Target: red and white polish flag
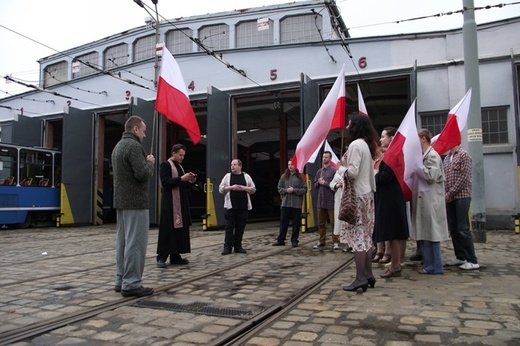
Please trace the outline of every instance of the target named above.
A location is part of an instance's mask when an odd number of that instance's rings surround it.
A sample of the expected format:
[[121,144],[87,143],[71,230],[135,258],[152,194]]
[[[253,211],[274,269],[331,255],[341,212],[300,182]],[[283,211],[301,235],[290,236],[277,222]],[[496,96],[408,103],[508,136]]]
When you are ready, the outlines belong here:
[[343,118],[343,128],[345,119],[345,103],[346,105],[345,92],[344,64],[339,74],[329,93],[304,134],[297,145],[294,155],[291,161],[294,166],[301,172],[303,172],[304,167],[316,150],[320,148],[327,136],[328,132],[332,129],[333,123],[333,119],[338,119],[337,125],[335,121],[334,127],[338,125]]
[[168,50],[164,46],[162,57],[161,71],[158,81],[155,109],[169,120],[185,128],[192,142],[196,144],[200,142],[200,131],[199,126],[188,96],[187,88],[181,73],[179,66],[174,58]]
[[416,193],[418,188],[414,173],[422,166],[422,151],[415,119],[415,99],[399,127],[389,147],[384,155],[383,160],[393,171],[404,193],[405,199],[407,201],[412,200],[412,195]]
[[[331,154],[331,163],[330,161],[331,166],[337,169],[340,160],[339,159],[335,153],[327,140],[325,138],[324,145],[324,151],[329,151]],[[309,160],[308,163],[314,163],[318,155],[321,148],[321,145],[313,154]]]
[[368,118],[368,112],[366,108],[361,90],[358,83],[357,87],[358,93],[358,113],[361,115],[367,116]]
[[446,123],[440,134],[432,138],[432,147],[441,155],[445,153],[461,143],[461,131],[465,128],[467,121],[471,100],[472,89],[470,88],[465,95],[453,109],[449,112]]

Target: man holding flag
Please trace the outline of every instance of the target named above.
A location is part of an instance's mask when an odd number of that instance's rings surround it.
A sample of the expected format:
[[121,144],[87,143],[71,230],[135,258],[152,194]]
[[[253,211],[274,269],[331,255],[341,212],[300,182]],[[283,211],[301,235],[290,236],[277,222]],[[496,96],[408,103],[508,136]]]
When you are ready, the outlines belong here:
[[334,177],[336,169],[330,165],[331,161],[332,155],[328,150],[323,153],[322,160],[323,166],[318,171],[315,176],[314,185],[317,191],[318,229],[319,227],[319,240],[317,244],[313,246],[313,249],[318,249],[324,247],[326,244],[327,230],[327,218],[330,222],[332,231],[333,250],[339,250],[339,239],[338,235],[334,234],[334,191],[331,190],[330,183]]
[[[306,164],[317,150],[322,146],[330,130],[345,127],[345,93],[344,64],[340,73],[320,108],[296,147],[295,153],[291,161],[298,171],[303,172]],[[325,246],[326,236],[326,221],[328,217],[334,230],[334,192],[330,189],[329,184],[333,178],[336,170],[330,165],[333,152],[325,151],[322,158],[323,166],[317,173],[314,183],[315,188],[318,190],[318,219],[320,238],[318,243],[313,248],[317,249]],[[339,237],[333,234],[334,249],[339,249]]]

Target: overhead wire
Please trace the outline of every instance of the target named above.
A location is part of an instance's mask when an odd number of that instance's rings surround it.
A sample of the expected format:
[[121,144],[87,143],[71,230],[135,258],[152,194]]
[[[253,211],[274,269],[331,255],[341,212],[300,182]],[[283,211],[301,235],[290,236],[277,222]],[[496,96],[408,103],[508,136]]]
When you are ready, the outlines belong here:
[[153,79],[149,79],[141,75],[139,75],[127,69],[125,69],[120,65],[115,62],[116,58],[114,57],[112,58],[108,58],[109,62],[110,60],[114,66],[121,69],[121,70],[133,75],[145,81],[154,83],[154,81]]
[[[73,89],[80,91],[89,93],[93,93],[107,96],[109,92],[105,91],[98,92],[96,91],[92,91],[90,90],[72,86],[67,83],[68,84],[63,84],[66,86]],[[50,71],[46,70],[45,72],[53,79],[60,83],[65,83],[65,81],[62,81],[58,79],[53,75],[52,75]]]
[[135,81],[118,76],[110,71],[104,70],[94,65],[88,61],[82,61],[82,60],[72,56],[63,51],[59,51],[49,46],[27,36],[9,28],[1,24],[0,23],[0,27],[1,27],[18,35],[30,40],[51,50],[58,53],[58,56],[65,56],[70,58],[74,61],[77,61],[97,71],[114,78],[135,86],[143,88],[149,90],[155,91],[155,90],[135,82]]
[[25,86],[25,87],[34,89],[43,92],[48,93],[55,96],[63,98],[80,102],[100,107],[102,106],[100,105],[86,101],[80,100],[80,99],[69,96],[53,91],[47,89],[41,88],[33,84],[25,83],[17,80],[12,77],[8,76],[3,77],[12,82]]
[[[378,26],[382,25],[395,24],[426,19],[435,18],[457,14],[463,14],[467,8],[457,10],[453,11],[442,12],[430,15],[421,16],[391,21],[364,25],[347,28],[350,30]],[[507,3],[502,3],[494,5],[489,5],[476,7],[472,10],[476,11],[483,10],[488,10],[494,8],[502,8],[507,6],[516,5],[520,4],[520,1],[513,2]]]
[[[20,99],[23,99],[29,101],[45,103],[55,103],[55,101],[53,100],[41,100],[33,99],[22,96],[20,96]],[[3,93],[12,96],[18,96],[16,95],[11,93],[3,90],[0,90],[0,93]]]
[[310,11],[314,13],[314,24],[319,35],[322,43],[328,55],[334,63],[338,63],[337,62],[332,55],[329,50],[326,44],[325,43],[324,38],[322,34],[322,30],[319,27],[317,23],[318,16],[319,16],[321,11],[323,11],[324,8],[317,12],[313,9]]
[[39,113],[25,110],[22,106],[22,108],[17,108],[9,106],[3,105],[0,104],[0,108],[8,109],[12,111],[18,111],[22,115],[25,113],[35,115],[44,116],[44,114]]
[[[213,57],[223,64],[229,69],[245,77],[248,77],[244,70],[236,68],[236,67],[222,58],[221,54],[218,54],[213,50],[207,47],[200,40],[189,35],[182,30],[176,25],[169,20],[162,16],[161,14],[157,13],[158,18],[159,17],[167,23],[180,31],[184,35],[197,45],[201,49],[207,54]],[[139,6],[144,8],[148,8],[153,11],[155,10],[148,5],[139,0],[138,1],[134,0]],[[160,23],[156,24],[160,26]]]

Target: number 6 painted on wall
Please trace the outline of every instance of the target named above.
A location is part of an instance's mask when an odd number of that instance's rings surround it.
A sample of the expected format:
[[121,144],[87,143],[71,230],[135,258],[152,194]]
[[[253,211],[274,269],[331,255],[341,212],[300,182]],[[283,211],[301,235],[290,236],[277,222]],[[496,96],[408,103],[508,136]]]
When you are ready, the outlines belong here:
[[367,61],[366,57],[362,56],[364,57],[360,57],[358,61],[358,65],[359,67],[365,69],[367,65]]

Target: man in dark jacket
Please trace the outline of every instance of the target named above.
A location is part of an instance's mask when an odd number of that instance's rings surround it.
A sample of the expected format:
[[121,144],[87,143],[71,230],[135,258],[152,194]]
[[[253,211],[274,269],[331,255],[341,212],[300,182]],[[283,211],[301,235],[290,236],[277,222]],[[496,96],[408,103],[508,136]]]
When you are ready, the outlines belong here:
[[114,207],[117,211],[116,262],[116,277],[114,290],[121,293],[124,297],[137,296],[145,296],[153,294],[153,288],[144,288],[141,284],[144,267],[148,239],[149,223],[149,181],[153,174],[155,159],[153,155],[146,155],[142,142],[145,137],[146,125],[142,118],[132,115],[125,123],[125,131],[112,152],[112,157],[114,188]]

